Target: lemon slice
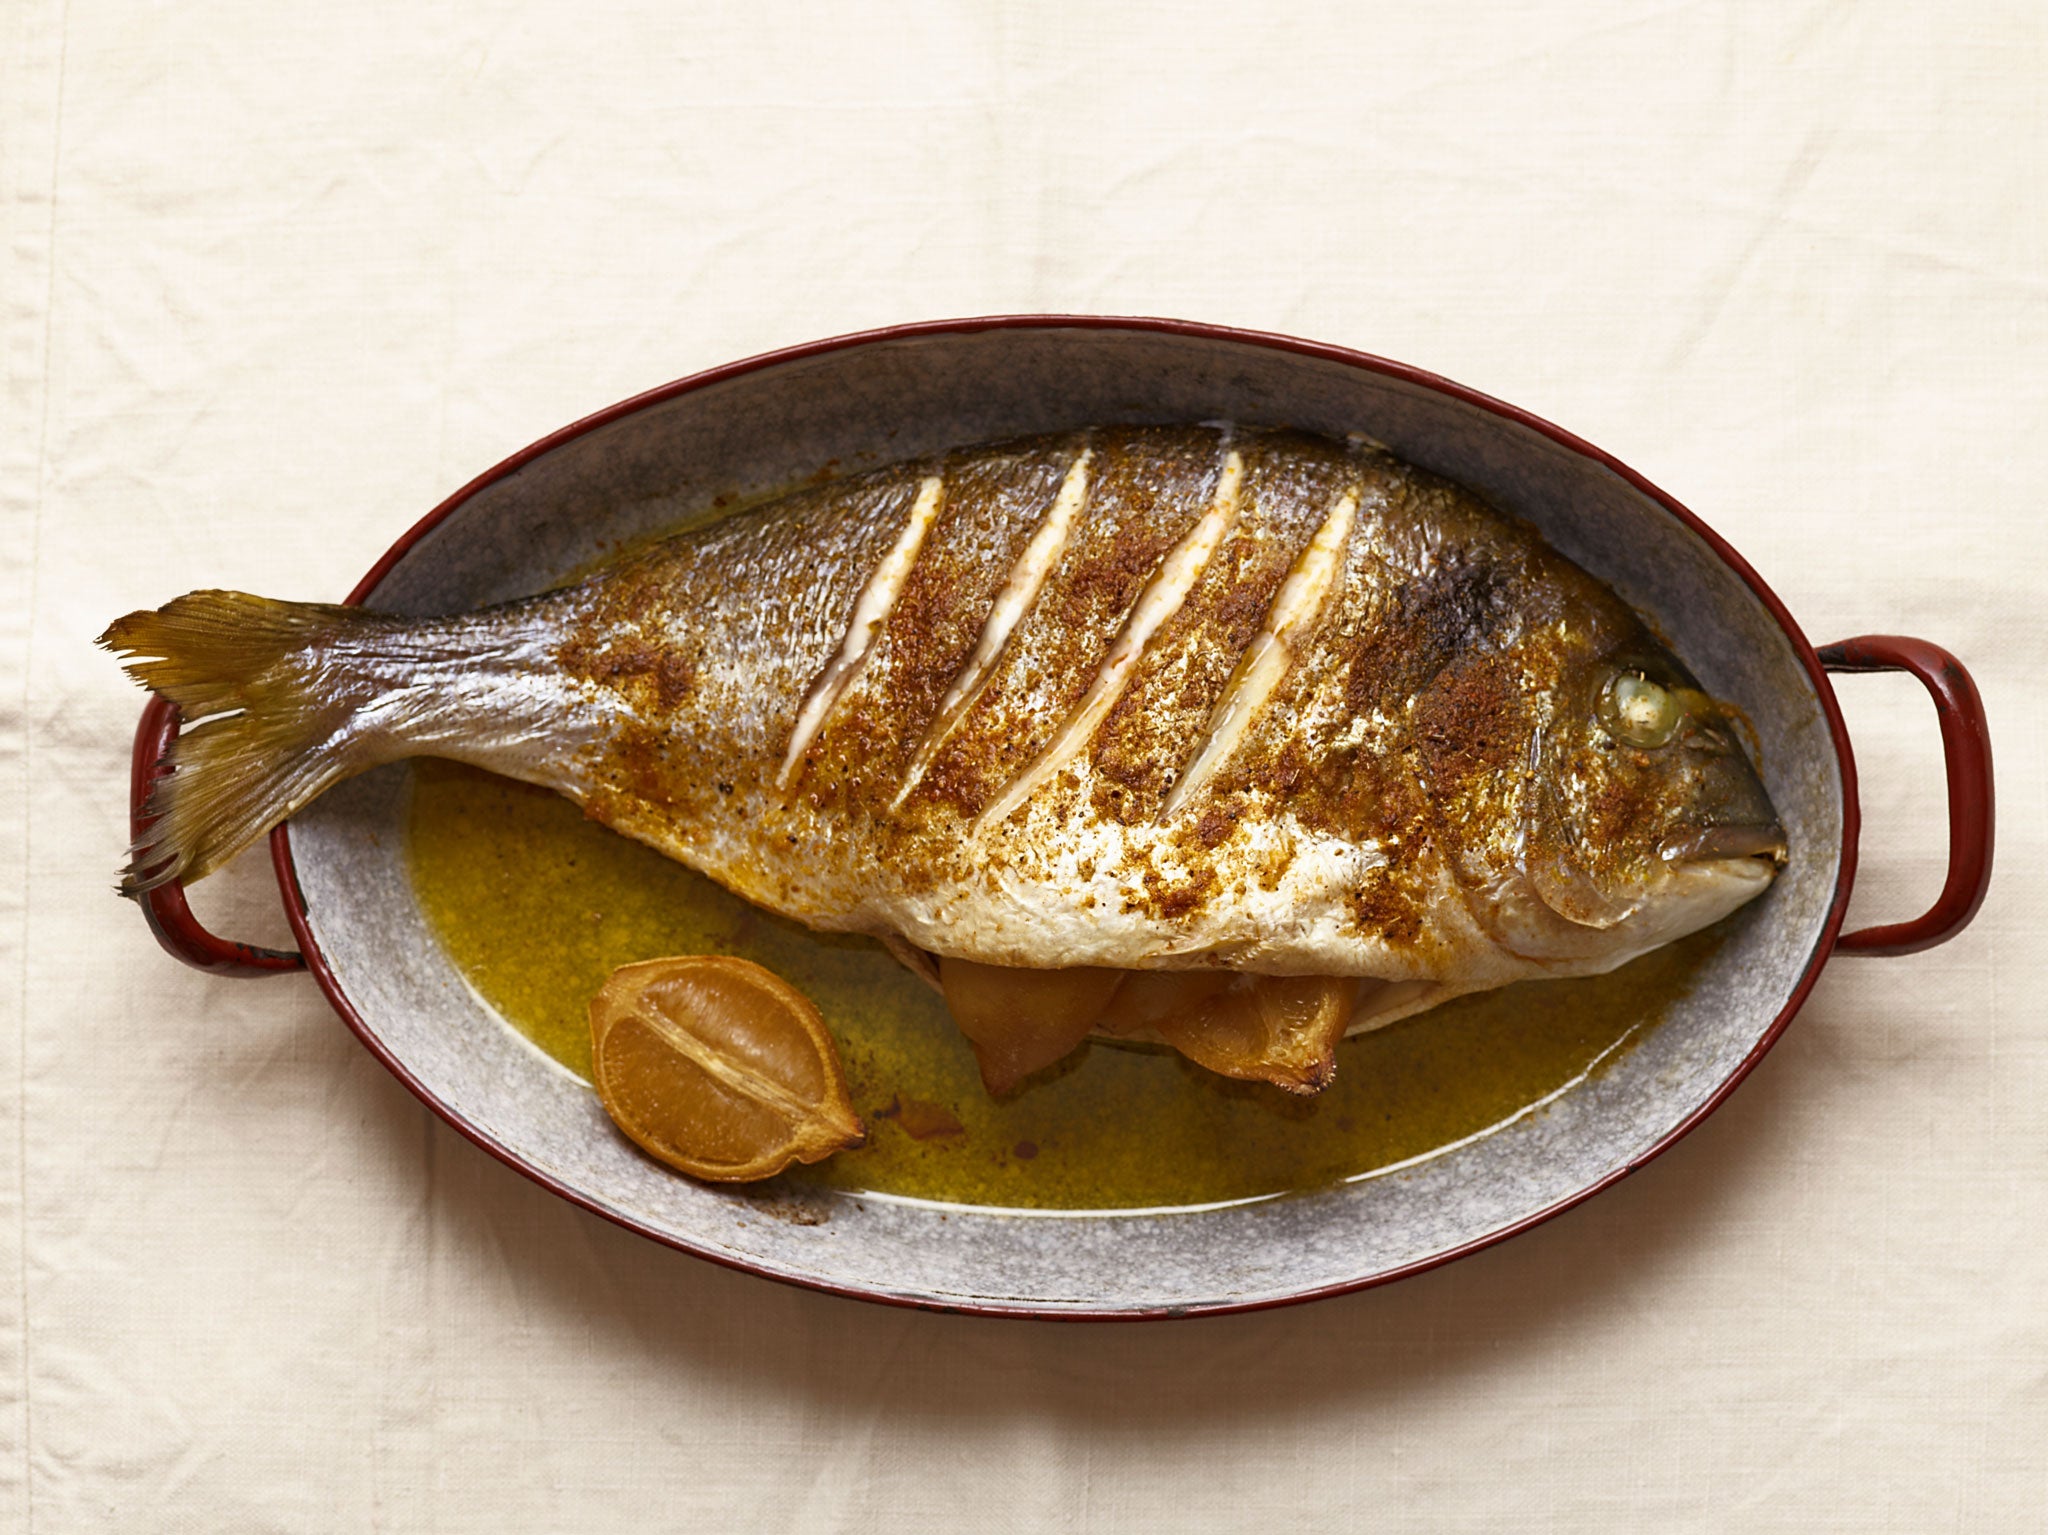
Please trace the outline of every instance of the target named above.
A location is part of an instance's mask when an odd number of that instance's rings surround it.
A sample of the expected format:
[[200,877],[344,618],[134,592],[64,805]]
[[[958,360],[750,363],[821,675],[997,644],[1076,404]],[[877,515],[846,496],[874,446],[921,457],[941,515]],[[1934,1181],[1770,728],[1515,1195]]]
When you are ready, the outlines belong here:
[[616,969],[590,1004],[594,1076],[601,1103],[621,1130],[651,1155],[692,1177],[726,1183],[771,1177],[796,1162],[812,1163],[862,1141],[865,1131],[853,1108],[836,1048],[817,1010],[799,991],[757,964],[737,958],[696,956],[645,961]]

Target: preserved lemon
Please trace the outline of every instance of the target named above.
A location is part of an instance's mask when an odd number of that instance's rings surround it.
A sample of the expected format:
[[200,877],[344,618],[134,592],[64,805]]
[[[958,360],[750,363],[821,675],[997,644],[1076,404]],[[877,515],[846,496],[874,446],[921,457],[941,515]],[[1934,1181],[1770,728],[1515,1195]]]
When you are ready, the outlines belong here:
[[995,1096],[1012,1090],[1027,1076],[1066,1057],[1090,1031],[1124,978],[1121,971],[1093,968],[1038,970],[993,966],[942,956],[936,963],[948,1008],[975,1052],[986,1091]]
[[1184,1011],[1171,1011],[1151,1020],[1151,1027],[1180,1053],[1222,1075],[1268,1082],[1297,1094],[1321,1091],[1335,1073],[1335,1048],[1351,1021],[1358,983],[1350,978],[1310,977],[1241,977]]
[[735,957],[660,958],[616,969],[590,1004],[594,1081],[603,1105],[622,1131],[654,1157],[694,1177],[723,1183],[768,1178],[797,1162],[812,1163],[862,1141],[865,1131],[853,1108],[835,1045],[816,1008],[800,992],[761,966]]

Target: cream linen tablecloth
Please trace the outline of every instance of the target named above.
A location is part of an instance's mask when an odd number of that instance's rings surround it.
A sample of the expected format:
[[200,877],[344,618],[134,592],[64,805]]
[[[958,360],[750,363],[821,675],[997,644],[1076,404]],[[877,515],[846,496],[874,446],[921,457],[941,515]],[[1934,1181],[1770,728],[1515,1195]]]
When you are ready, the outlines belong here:
[[[2048,1528],[2048,970],[2041,958],[2048,357],[2048,29],[2039,5],[1091,7],[486,6],[16,0],[0,9],[0,453],[0,1528],[15,1530],[1229,1529],[2005,1531]],[[1105,1330],[897,1313],[757,1282],[657,1248],[555,1200],[449,1132],[365,1055],[304,977],[239,984],[176,967],[109,888],[123,839],[127,739],[141,699],[89,640],[111,616],[203,584],[333,599],[417,516],[480,469],[570,418],[691,370],[789,342],[912,318],[1038,310],[1169,314],[1302,334],[1409,360],[1531,408],[1609,448],[1703,514],[1757,565],[1817,641],[1873,630],[1923,634],[1965,656],[1984,687],[2002,770],[1999,878],[1968,935],[1922,957],[1835,963],[1776,1053],[1713,1120],[1665,1159],[1584,1209],[1499,1249],[1391,1289],[1249,1318]],[[1911,681],[1845,681],[1869,817],[1855,918],[1906,916],[1939,886],[1945,835],[1933,716]],[[283,938],[266,869],[249,859],[198,893],[202,910],[238,936]]]

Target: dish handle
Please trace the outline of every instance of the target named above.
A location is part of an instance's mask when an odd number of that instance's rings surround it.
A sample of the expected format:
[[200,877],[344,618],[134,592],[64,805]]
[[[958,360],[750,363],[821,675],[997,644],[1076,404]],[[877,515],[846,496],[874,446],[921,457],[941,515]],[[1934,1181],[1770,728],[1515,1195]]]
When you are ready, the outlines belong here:
[[1944,888],[1929,910],[1916,919],[1858,930],[1837,939],[1836,952],[1867,955],[1897,955],[1921,951],[1947,941],[1968,925],[1983,902],[1990,877],[1994,835],[1994,798],[1991,749],[1981,697],[1973,679],[1955,656],[1928,641],[1902,636],[1868,635],[1822,647],[1817,655],[1828,672],[1861,673],[1903,670],[1918,679],[1933,698],[1944,750],[1949,814],[1949,870]]
[[[222,938],[205,929],[190,909],[181,882],[175,880],[143,893],[138,899],[148,925],[161,946],[174,957],[191,966],[222,976],[257,976],[305,969],[305,961],[298,952],[274,950]],[[146,704],[135,736],[131,772],[130,822],[132,839],[138,841],[155,819],[145,812],[152,786],[169,772],[165,759],[180,730],[180,713],[172,702],[157,695]]]

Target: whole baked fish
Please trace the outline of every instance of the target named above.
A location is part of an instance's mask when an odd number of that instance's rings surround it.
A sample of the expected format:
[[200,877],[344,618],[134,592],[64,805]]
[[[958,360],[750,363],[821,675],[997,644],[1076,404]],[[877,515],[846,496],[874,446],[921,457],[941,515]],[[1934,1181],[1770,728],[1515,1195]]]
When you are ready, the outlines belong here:
[[996,1088],[1060,1055],[1092,1027],[1164,1038],[1216,1068],[1310,1090],[1328,1079],[1337,1037],[1524,977],[1597,973],[1717,919],[1767,887],[1785,842],[1731,718],[1615,595],[1514,520],[1367,443],[1204,425],[1106,429],[962,449],[807,490],[622,558],[583,584],[468,615],[425,621],[206,590],[116,622],[101,639],[188,720],[123,888],[200,877],[344,776],[411,754],[449,757],[558,790],[599,820],[814,928],[873,933],[944,988]]

